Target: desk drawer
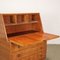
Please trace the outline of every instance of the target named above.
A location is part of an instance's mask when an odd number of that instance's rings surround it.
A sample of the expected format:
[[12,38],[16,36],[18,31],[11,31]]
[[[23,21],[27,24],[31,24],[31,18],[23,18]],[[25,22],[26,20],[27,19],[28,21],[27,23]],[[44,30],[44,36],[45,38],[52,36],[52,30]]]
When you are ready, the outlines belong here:
[[[44,58],[46,55],[46,48],[47,44],[46,46],[46,41],[41,42],[43,43],[39,43],[29,46],[28,45],[25,49],[21,50],[20,49],[19,47],[18,50],[19,51],[17,51],[13,53],[12,52],[13,58],[13,60],[32,60],[37,58],[38,60]],[[37,56],[39,57],[36,57]]]
[[16,59],[19,60],[41,60],[42,58],[40,54],[38,53],[33,53],[33,54],[21,57],[17,57]]
[[39,42],[37,43],[32,44],[28,46],[19,46],[15,44],[11,44],[11,48],[12,52],[14,52],[27,49],[34,48],[40,49],[38,48],[43,49],[45,49],[47,45],[47,43],[48,42],[44,41],[40,43]]

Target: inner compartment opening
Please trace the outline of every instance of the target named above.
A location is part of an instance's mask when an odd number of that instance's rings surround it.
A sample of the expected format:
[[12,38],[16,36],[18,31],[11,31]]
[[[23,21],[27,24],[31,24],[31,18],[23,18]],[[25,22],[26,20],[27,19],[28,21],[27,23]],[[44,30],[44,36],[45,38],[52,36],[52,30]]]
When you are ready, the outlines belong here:
[[10,37],[22,35],[32,33],[39,32],[34,30],[30,30],[28,31],[19,32],[7,34],[8,37]]

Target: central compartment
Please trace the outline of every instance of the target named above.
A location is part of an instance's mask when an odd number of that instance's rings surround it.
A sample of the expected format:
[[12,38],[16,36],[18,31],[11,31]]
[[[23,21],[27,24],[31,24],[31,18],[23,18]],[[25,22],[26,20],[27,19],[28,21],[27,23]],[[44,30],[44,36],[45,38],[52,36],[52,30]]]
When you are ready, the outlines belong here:
[[8,34],[7,35],[9,38],[12,37],[24,35],[26,34],[38,32],[39,31],[29,30],[31,31],[27,31],[19,32]]
[[38,17],[39,17],[38,13],[35,13],[31,14],[4,14],[3,17],[5,25],[7,36],[7,37],[11,37],[25,34],[32,33],[39,31],[40,31],[39,28],[39,24],[37,23],[39,23],[38,19],[39,21]]

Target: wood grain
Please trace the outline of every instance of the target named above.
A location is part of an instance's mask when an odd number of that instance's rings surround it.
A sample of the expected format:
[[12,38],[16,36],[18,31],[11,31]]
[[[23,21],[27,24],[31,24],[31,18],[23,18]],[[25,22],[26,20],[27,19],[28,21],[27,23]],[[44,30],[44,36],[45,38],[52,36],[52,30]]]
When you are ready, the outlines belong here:
[[[51,40],[52,39],[57,38],[60,36],[48,33],[45,33],[43,29],[41,18],[40,14],[38,13],[12,13],[10,14],[0,14],[0,60],[45,60],[46,58],[47,44],[47,40]],[[26,33],[27,32],[29,33]]]

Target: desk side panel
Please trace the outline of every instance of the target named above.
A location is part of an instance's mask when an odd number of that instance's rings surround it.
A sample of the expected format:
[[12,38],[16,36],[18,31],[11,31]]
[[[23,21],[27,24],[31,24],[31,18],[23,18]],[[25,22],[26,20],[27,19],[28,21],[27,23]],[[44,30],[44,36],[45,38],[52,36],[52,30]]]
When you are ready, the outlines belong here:
[[10,46],[8,41],[7,36],[5,29],[5,27],[3,19],[3,15],[0,14],[0,60],[9,60],[10,50]]

